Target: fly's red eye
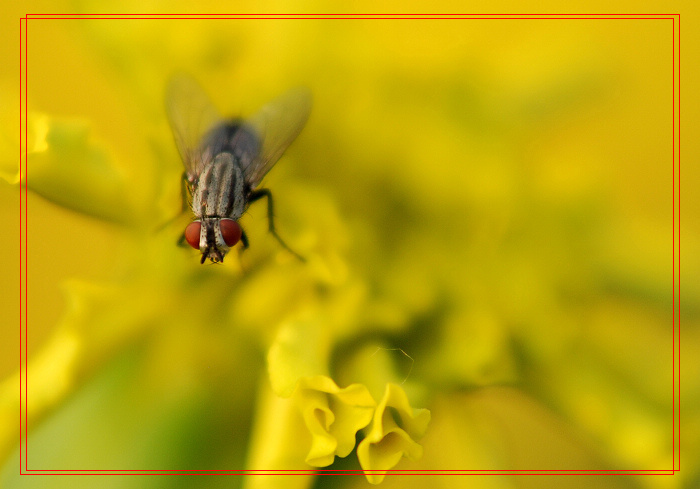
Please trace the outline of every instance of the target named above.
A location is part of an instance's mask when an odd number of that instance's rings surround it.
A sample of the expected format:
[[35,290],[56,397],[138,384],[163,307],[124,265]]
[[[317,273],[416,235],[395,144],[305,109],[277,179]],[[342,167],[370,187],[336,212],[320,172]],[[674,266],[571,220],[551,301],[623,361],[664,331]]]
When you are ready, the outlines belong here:
[[188,244],[193,248],[199,250],[200,236],[201,226],[201,222],[195,221],[188,224],[185,230],[185,238]]
[[235,221],[231,219],[220,219],[220,227],[223,238],[227,246],[231,247],[235,245],[241,238],[242,230],[239,224]]

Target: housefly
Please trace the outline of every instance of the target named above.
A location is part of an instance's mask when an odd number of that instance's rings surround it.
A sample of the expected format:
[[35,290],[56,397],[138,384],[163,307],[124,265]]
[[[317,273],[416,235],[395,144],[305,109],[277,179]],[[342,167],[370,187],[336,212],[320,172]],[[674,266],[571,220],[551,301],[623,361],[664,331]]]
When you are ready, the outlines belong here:
[[244,250],[249,246],[248,238],[238,222],[250,204],[262,198],[267,198],[268,224],[269,230],[282,246],[303,261],[276,233],[273,220],[273,199],[269,189],[258,188],[260,182],[303,128],[311,109],[311,96],[307,89],[293,89],[267,104],[249,119],[222,119],[201,87],[190,77],[181,74],[171,80],[167,89],[166,100],[167,112],[178,150],[184,163],[183,190],[195,219],[185,229],[183,237],[188,244],[202,253],[201,264],[208,258],[214,263],[222,262],[228,251],[241,240]]

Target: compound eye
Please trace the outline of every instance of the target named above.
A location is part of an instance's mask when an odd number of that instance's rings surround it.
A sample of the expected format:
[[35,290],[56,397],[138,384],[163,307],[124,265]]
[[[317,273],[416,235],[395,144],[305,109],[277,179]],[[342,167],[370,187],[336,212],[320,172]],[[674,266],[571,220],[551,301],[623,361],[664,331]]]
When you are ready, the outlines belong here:
[[185,230],[185,238],[188,244],[193,248],[197,250],[200,249],[199,245],[200,241],[201,223],[200,221],[195,221],[188,224]]
[[220,227],[223,238],[227,246],[232,247],[241,239],[242,229],[240,225],[235,221],[231,219],[220,219]]

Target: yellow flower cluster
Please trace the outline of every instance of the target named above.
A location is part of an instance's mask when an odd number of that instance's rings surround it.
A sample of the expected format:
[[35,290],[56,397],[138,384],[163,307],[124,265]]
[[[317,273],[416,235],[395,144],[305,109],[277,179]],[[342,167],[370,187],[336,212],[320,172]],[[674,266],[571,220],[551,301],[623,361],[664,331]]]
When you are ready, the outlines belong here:
[[[342,389],[330,376],[320,373],[327,370],[328,325],[334,323],[316,321],[307,318],[288,322],[281,327],[268,352],[268,371],[272,388],[276,396],[289,399],[301,416],[289,418],[289,423],[303,423],[310,438],[308,451],[304,457],[307,464],[317,467],[328,467],[338,457],[347,457],[355,447],[357,433],[362,430],[363,438],[357,447],[358,460],[370,483],[378,483],[382,481],[387,470],[393,468],[403,456],[413,460],[420,458],[423,450],[417,442],[426,432],[430,418],[429,410],[412,408],[403,387],[387,380],[392,378],[391,369],[374,368],[355,374],[364,377],[367,383],[353,383]],[[370,391],[383,383],[384,389],[376,399]]]
[[362,469],[366,470],[366,476],[371,483],[380,483],[387,471],[395,466],[403,456],[415,461],[422,456],[422,448],[417,442],[426,432],[431,414],[425,409],[418,410],[411,408],[405,393],[398,384],[388,383],[383,398],[377,404],[365,386],[357,383],[341,389],[327,376],[300,379],[299,384],[293,395],[295,401],[303,417],[304,422],[312,437],[311,447],[305,461],[316,467],[325,467],[331,464],[336,456],[346,457],[355,446],[355,434],[364,428],[364,437],[357,447],[358,458]]

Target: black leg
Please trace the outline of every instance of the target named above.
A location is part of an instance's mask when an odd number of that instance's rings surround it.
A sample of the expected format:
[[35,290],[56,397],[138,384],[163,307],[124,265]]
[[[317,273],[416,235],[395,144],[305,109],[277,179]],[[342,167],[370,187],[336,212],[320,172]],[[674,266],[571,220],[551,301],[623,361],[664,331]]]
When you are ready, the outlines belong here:
[[238,248],[237,247],[239,261],[242,270],[245,271],[245,268],[243,260],[243,253],[249,246],[249,241],[245,231],[241,229],[242,232],[240,241],[241,241],[242,246]]
[[266,196],[267,200],[268,228],[270,233],[274,236],[283,247],[301,261],[303,262],[307,261],[303,257],[290,248],[281,238],[277,233],[274,226],[274,218],[273,199],[269,189],[260,189],[250,192],[248,200],[250,204]]

